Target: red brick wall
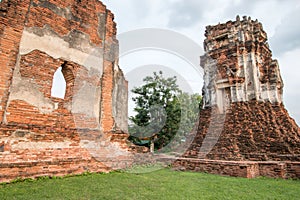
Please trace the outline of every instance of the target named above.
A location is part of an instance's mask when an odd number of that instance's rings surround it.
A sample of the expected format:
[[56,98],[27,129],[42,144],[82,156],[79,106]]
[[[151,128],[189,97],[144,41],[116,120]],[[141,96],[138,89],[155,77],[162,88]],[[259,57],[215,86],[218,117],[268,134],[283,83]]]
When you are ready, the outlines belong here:
[[[114,76],[120,69],[116,68],[115,64],[118,58],[118,42],[115,37],[116,33],[116,27],[113,14],[98,0],[84,0],[80,1],[70,0],[59,1],[50,0],[46,1],[36,0],[31,1],[5,0],[0,3],[0,91],[0,182],[9,180],[19,177],[31,177],[47,175],[62,175],[70,173],[81,173],[85,171],[106,171],[130,165],[131,158],[126,139],[128,135],[120,130],[115,130],[115,120],[113,114],[113,100]],[[69,46],[57,48],[54,53],[62,56],[54,56],[40,49],[34,49],[28,52],[19,50],[21,39],[24,35],[23,31],[29,31],[38,40],[48,34],[53,38],[57,38]],[[62,72],[67,85],[64,99],[52,97],[51,92],[54,74],[59,67],[62,67]],[[63,48],[68,48],[75,52],[87,54],[95,54],[104,61],[97,63],[97,69],[88,67],[85,61],[71,60],[78,55],[70,55],[63,52]],[[74,112],[74,98],[78,98],[78,92],[84,84],[98,92],[90,97],[94,107],[89,105],[89,96],[81,100],[83,106],[76,104],[80,111]],[[86,105],[90,106],[91,111],[81,112]],[[50,39],[45,48],[55,44]],[[102,56],[97,50],[96,54],[93,49],[102,49]]]
[[186,171],[184,170],[199,172],[205,172],[215,174],[219,174],[228,176],[232,176],[248,178],[255,178],[260,176],[276,178],[300,178],[300,173],[299,168],[300,162],[288,162],[266,161],[261,162],[251,161],[230,161],[214,160],[202,159],[184,158],[180,158],[173,163],[173,168],[177,170],[181,170]]

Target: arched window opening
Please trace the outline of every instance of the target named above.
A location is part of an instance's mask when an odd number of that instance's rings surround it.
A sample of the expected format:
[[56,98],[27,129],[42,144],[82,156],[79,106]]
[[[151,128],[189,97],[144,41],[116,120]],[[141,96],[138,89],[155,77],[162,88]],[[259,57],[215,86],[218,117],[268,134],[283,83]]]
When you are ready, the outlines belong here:
[[59,67],[54,74],[53,79],[51,91],[51,96],[54,97],[63,99],[65,98],[66,90],[66,81],[62,72],[62,67]]

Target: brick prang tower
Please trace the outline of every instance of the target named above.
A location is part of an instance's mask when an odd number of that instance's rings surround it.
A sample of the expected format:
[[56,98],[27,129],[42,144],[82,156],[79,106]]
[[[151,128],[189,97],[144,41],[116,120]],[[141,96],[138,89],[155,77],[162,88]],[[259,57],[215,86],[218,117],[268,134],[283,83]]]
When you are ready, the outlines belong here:
[[282,93],[283,85],[277,61],[272,59],[272,53],[267,42],[267,35],[263,29],[261,23],[245,17],[241,22],[238,16],[236,21],[214,26],[207,26],[205,34],[206,38],[204,42],[205,55],[201,57],[201,65],[204,70],[204,107],[210,107],[216,105],[220,112],[226,112],[231,103],[240,102],[248,102],[253,100],[261,102],[282,103]]
[[201,65],[204,70],[204,80],[203,93],[204,107],[200,113],[199,122],[193,133],[193,141],[183,156],[175,162],[174,167],[185,170],[205,171],[213,173],[247,177],[265,176],[278,177],[300,177],[300,131],[298,126],[288,113],[283,104],[283,83],[277,61],[272,58],[272,53],[267,42],[267,35],[264,30],[261,23],[246,16],[241,19],[238,15],[235,21],[229,21],[225,23],[206,27],[204,45],[205,53],[201,58]]

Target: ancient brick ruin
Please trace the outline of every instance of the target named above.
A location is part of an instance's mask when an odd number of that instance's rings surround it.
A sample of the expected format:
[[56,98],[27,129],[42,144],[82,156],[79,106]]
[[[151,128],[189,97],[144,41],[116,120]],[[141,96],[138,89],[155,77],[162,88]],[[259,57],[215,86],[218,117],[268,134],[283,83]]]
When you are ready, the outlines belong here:
[[203,89],[204,99],[204,108],[200,115],[198,128],[196,130],[194,141],[184,155],[174,163],[174,167],[181,170],[203,171],[220,174],[248,177],[265,176],[289,178],[287,177],[300,178],[300,130],[296,123],[289,115],[282,102],[282,93],[283,85],[277,61],[272,59],[272,54],[267,42],[267,35],[258,21],[245,17],[241,20],[238,16],[236,20],[225,23],[206,27],[204,47],[206,53],[201,58],[201,65],[204,70],[204,85]]
[[[118,65],[118,42],[116,38],[116,25],[113,20],[114,16],[100,1],[96,0],[2,0],[0,4],[0,136],[0,182],[11,180],[17,177],[31,177],[49,175],[61,175],[73,173],[81,173],[85,171],[100,172],[121,168],[131,163],[131,155],[126,144],[127,132],[127,83]],[[62,73],[66,86],[65,97],[58,98],[51,94],[54,73]]]
[[[0,182],[8,181],[18,177],[57,176],[88,171],[93,172],[103,172],[123,168],[132,164],[137,159],[131,151],[136,148],[127,143],[127,83],[118,65],[118,42],[116,38],[116,25],[113,20],[113,15],[99,0],[1,0],[0,5],[0,160]],[[207,27],[205,45],[206,54],[201,57],[201,65],[204,69],[204,109],[200,114],[199,124],[195,130],[194,140],[183,156],[174,163],[174,168],[246,177],[267,176],[289,178],[300,177],[300,131],[294,120],[288,114],[282,103],[282,93],[283,85],[277,61],[272,59],[272,55],[267,43],[267,36],[259,22],[244,17],[235,21]],[[54,74],[61,74],[65,87],[64,97],[57,97],[53,91],[55,84]]]

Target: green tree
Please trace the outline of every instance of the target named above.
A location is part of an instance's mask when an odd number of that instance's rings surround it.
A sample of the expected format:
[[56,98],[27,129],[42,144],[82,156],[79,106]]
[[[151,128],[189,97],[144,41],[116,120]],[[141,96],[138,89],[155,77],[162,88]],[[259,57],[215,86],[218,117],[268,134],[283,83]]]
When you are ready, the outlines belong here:
[[181,114],[180,123],[180,127],[172,141],[172,143],[170,144],[168,149],[176,149],[180,151],[180,145],[185,143],[188,140],[190,140],[189,136],[191,136],[191,133],[197,124],[197,123],[199,119],[199,113],[202,107],[202,96],[198,94],[196,94],[181,93],[178,97],[180,104]]
[[[193,125],[195,116],[198,116],[199,106],[201,99],[200,95],[189,95],[181,91],[178,86],[176,77],[164,78],[161,71],[158,73],[154,72],[152,76],[147,76],[143,81],[146,83],[140,87],[136,87],[132,91],[136,96],[132,98],[136,105],[134,111],[138,114],[130,117],[131,124],[129,126],[129,131],[131,135],[130,139],[137,144],[142,144],[141,138],[149,138],[153,136],[157,136],[154,141],[156,149],[160,149],[168,144],[173,140],[175,136],[180,140],[185,137]],[[148,143],[146,140],[146,145],[150,144],[148,139]],[[193,100],[192,107],[189,105]]]

